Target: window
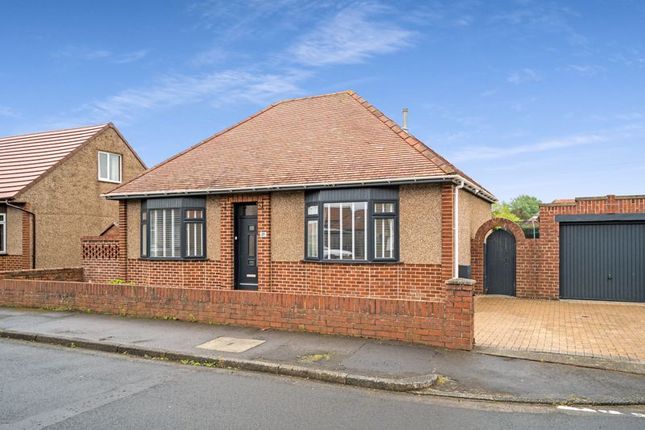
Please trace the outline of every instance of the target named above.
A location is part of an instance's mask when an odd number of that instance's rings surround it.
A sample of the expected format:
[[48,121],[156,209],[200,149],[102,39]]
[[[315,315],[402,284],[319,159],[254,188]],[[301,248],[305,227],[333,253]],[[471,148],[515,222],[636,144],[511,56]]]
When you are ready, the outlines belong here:
[[[176,198],[174,199],[150,199],[143,203],[141,215],[141,256],[145,258],[176,259],[205,258],[205,211],[203,199],[186,199]],[[193,207],[197,204],[201,207]]]
[[98,179],[101,181],[117,183],[121,183],[121,155],[107,152],[99,151],[98,154]]
[[6,230],[7,232],[6,223],[6,214],[4,213],[0,213],[0,253],[5,253],[7,252],[6,247]]
[[177,258],[181,257],[181,243],[180,239],[181,233],[181,217],[179,209],[153,209],[149,211],[150,221],[149,220],[150,229],[150,257],[164,257]]
[[319,226],[318,217],[318,204],[308,205],[307,210],[306,221],[307,225],[306,236],[307,247],[306,252],[306,258],[311,258],[318,259],[318,224]]
[[200,209],[185,210],[186,251],[186,257],[203,257],[204,255],[203,251],[204,229],[204,210]]
[[393,202],[374,202],[374,259],[395,259],[394,243],[395,239],[395,223],[396,215],[395,210],[396,204]]
[[[326,190],[309,193],[306,198],[305,221],[305,258],[310,260],[327,261],[358,261],[362,262],[381,261],[396,261],[398,257],[398,189],[389,189],[367,188],[364,189]],[[354,201],[349,198],[359,198]]]
[[147,211],[143,210],[141,214],[141,254],[144,258],[148,256],[148,230],[147,215]]
[[324,210],[323,219],[323,259],[328,260],[366,260],[366,249],[367,243],[365,239],[365,227],[367,207],[367,202],[351,202],[349,203],[325,203],[323,206]]

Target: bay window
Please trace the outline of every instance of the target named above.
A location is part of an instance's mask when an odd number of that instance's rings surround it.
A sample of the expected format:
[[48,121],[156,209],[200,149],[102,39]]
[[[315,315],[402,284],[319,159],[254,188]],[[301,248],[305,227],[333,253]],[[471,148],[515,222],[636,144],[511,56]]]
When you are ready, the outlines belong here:
[[398,189],[390,188],[364,188],[359,189],[325,190],[308,193],[306,197],[305,228],[305,259],[320,261],[363,262],[382,261],[398,261]]
[[143,203],[141,215],[141,256],[145,258],[160,259],[197,259],[205,257],[205,199],[193,198],[171,198],[169,199],[149,199]]

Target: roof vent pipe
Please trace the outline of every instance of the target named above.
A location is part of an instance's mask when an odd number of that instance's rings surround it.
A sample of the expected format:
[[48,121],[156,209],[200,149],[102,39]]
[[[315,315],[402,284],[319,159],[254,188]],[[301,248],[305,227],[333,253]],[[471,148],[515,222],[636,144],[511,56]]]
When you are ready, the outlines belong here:
[[406,107],[402,109],[402,128],[407,134],[408,130],[408,108]]

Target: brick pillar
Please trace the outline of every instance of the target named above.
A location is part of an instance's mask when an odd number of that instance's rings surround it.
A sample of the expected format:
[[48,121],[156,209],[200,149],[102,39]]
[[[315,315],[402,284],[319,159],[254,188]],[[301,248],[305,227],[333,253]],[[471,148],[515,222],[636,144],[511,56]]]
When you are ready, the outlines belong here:
[[[258,196],[257,206],[258,204],[258,242],[257,246],[258,260],[258,291],[271,291],[271,196],[268,194]],[[265,237],[261,236],[266,233]]]
[[454,349],[471,350],[474,345],[474,301],[473,297],[475,281],[469,279],[455,278],[447,281],[445,287],[446,293],[444,307],[444,343],[446,348]]
[[453,216],[454,202],[454,184],[443,184],[441,187],[441,254],[442,276],[442,281],[447,281],[453,277],[454,251],[453,230],[454,220]]
[[119,227],[118,234],[118,243],[119,247],[118,252],[118,263],[119,269],[118,268],[119,279],[128,280],[127,265],[127,200],[119,200],[119,214],[118,223]]
[[234,289],[234,273],[233,269],[234,259],[234,207],[232,198],[230,196],[222,199],[220,207],[221,212],[220,217],[220,268],[219,272],[220,280],[220,284],[225,289]]
[[[32,258],[32,216],[30,213],[22,211],[22,269],[35,269]],[[29,204],[25,204],[23,209],[30,210]]]

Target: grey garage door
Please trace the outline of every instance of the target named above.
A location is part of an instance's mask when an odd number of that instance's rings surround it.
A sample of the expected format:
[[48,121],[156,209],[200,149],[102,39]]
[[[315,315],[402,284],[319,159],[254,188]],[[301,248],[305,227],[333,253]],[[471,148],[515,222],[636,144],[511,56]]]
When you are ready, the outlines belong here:
[[612,223],[560,223],[560,297],[565,298],[645,302],[645,222],[616,222]]

